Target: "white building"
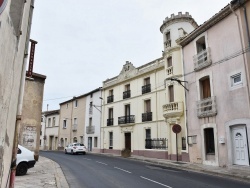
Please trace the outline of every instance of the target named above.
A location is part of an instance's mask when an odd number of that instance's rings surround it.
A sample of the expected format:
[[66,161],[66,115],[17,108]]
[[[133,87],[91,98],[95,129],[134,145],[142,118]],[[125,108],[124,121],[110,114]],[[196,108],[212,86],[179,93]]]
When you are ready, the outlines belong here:
[[102,96],[103,100],[102,117],[102,143],[101,147],[105,153],[114,153],[119,154],[126,150],[131,152],[132,155],[136,155],[160,158],[167,158],[167,126],[164,120],[162,107],[165,102],[165,93],[164,80],[165,76],[164,67],[164,60],[161,58],[136,68],[134,67],[132,63],[128,62],[123,66],[121,73],[117,76],[103,82],[103,87]]
[[100,145],[101,139],[100,135],[101,121],[101,112],[102,108],[101,88],[98,88],[86,94],[86,102],[85,121],[85,137],[84,142],[89,152],[100,152]]

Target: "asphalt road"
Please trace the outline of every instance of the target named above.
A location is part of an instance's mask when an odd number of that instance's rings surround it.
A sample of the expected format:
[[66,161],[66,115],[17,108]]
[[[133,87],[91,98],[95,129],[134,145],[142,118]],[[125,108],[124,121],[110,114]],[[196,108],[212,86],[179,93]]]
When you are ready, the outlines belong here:
[[60,165],[71,188],[156,188],[160,187],[175,188],[249,188],[250,184],[242,182],[224,178],[197,173],[165,167],[150,164],[118,157],[113,157],[95,154],[77,155],[64,154],[63,152],[57,152],[47,151],[45,152],[40,152],[40,155],[52,159]]

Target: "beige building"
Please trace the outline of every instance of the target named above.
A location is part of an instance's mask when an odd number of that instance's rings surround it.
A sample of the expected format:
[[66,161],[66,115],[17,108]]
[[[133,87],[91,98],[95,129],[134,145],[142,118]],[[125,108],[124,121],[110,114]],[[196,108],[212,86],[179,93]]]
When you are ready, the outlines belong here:
[[44,88],[44,87],[46,76],[40,74],[34,73],[33,73],[32,77],[26,77],[24,93],[22,112],[22,118],[19,129],[19,139],[18,143],[23,146],[35,152],[36,157],[37,156],[39,155],[40,141],[41,120],[43,96]]
[[233,1],[195,30],[184,38],[180,43],[183,47],[183,54],[185,78],[189,91],[186,92],[187,102],[187,113],[189,153],[191,162],[217,166],[224,166],[240,165],[249,166],[250,136],[250,111],[249,78],[250,52],[249,54],[250,40],[249,28],[250,24],[250,0],[245,1]]
[[[13,151],[13,144],[15,129],[20,121],[22,109],[22,102],[25,79],[25,75],[28,53],[32,15],[34,4],[34,0],[22,0],[18,1],[14,0],[2,0],[0,7],[0,34],[1,38],[0,43],[0,93],[0,107],[1,111],[0,116],[0,138],[0,187],[5,187],[8,182],[10,175],[11,158]],[[16,151],[15,147],[14,151]]]
[[[160,30],[163,35],[164,50],[163,55],[164,63],[165,89],[165,96],[162,100],[164,101],[163,110],[163,115],[165,119],[167,125],[168,151],[168,159],[175,160],[177,159],[176,154],[178,150],[178,160],[189,161],[188,149],[186,146],[187,135],[187,131],[185,113],[186,106],[185,101],[185,84],[183,75],[182,52],[182,47],[178,43],[178,41],[194,30],[198,25],[188,12],[184,13],[179,12],[177,16],[173,14],[169,17],[166,18],[160,28]],[[181,128],[181,132],[176,135],[172,130],[174,125],[179,124]]]
[[102,96],[103,100],[102,115],[101,144],[102,152],[120,154],[125,150],[130,151],[132,155],[136,155],[160,158],[168,158],[168,133],[167,126],[164,120],[162,107],[165,103],[165,92],[164,81],[165,75],[164,62],[162,58],[161,58],[136,68],[132,63],[128,62],[123,66],[121,73],[117,76],[103,82],[103,87]]
[[59,124],[60,116],[60,110],[53,110],[51,111],[47,111],[43,112],[44,116],[44,121],[43,119],[44,125],[44,133],[43,137],[40,141],[40,143],[44,142],[43,145],[43,149],[46,150],[57,150],[59,142],[58,141]]
[[73,99],[60,103],[60,111],[59,132],[59,145],[60,149],[65,149],[63,148],[69,144],[69,143],[76,142],[84,143],[85,127],[85,123],[86,103],[86,95],[80,95],[82,96],[74,97]]

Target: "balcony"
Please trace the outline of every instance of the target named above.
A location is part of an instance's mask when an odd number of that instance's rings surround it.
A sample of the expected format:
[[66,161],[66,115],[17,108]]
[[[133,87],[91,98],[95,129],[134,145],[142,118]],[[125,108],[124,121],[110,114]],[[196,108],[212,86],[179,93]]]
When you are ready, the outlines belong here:
[[165,40],[167,41],[165,42],[164,43],[165,48],[171,47],[171,39],[167,39],[169,40]]
[[208,48],[198,53],[197,55],[193,56],[194,66],[194,70],[197,71],[202,69],[212,64],[211,55],[210,48]]
[[197,114],[198,118],[208,117],[215,116],[217,114],[216,103],[216,98],[214,95],[213,97],[204,99],[199,101],[197,101]]
[[107,126],[112,126],[113,124],[113,118],[109,118],[111,119],[107,119]]
[[142,86],[142,94],[148,93],[151,92],[151,84],[147,84],[147,85]]
[[128,115],[130,116],[126,116],[118,117],[118,124],[122,124],[135,123],[135,116],[133,115]]
[[131,96],[131,90],[126,90],[128,91],[124,91],[123,94],[123,99],[130,98]]
[[145,112],[147,113],[142,113],[142,122],[151,121],[152,121],[152,112]]
[[148,149],[162,149],[166,150],[168,147],[168,140],[165,138],[156,138],[154,139],[145,139],[145,148]]
[[165,105],[163,105],[163,115],[165,118],[176,117],[180,117],[183,113],[183,102],[173,102],[169,103]]
[[77,131],[77,124],[73,124],[72,127],[72,131]]
[[114,95],[111,95],[107,97],[107,103],[109,103],[113,102]]
[[86,129],[86,133],[89,134],[94,134],[95,132],[95,126],[87,126]]
[[171,66],[166,69],[167,76],[172,76],[173,74],[173,66]]

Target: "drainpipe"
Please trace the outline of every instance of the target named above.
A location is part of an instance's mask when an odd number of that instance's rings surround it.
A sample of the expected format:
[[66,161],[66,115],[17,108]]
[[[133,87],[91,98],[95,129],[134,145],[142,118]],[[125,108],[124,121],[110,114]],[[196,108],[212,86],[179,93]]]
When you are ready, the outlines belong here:
[[18,101],[17,112],[16,119],[15,130],[13,144],[12,153],[11,172],[9,184],[9,188],[14,188],[15,177],[16,171],[16,160],[18,144],[18,140],[19,128],[21,123],[22,113],[23,100],[25,83],[26,73],[26,69],[28,58],[28,50],[30,35],[31,25],[33,14],[34,4],[34,0],[31,0],[28,23],[26,39],[25,49],[23,62],[21,78],[20,83]]
[[[243,58],[245,71],[247,75],[246,76],[247,79],[246,80],[247,95],[248,97],[248,106],[250,110],[250,102],[249,87],[249,73],[247,67],[245,56],[243,53]],[[242,53],[244,49],[243,45],[243,41],[241,32],[240,28],[239,19],[238,15],[236,14],[232,7],[232,5],[230,2],[229,6],[232,12],[235,16],[237,20],[237,24],[240,37],[241,47]]]

